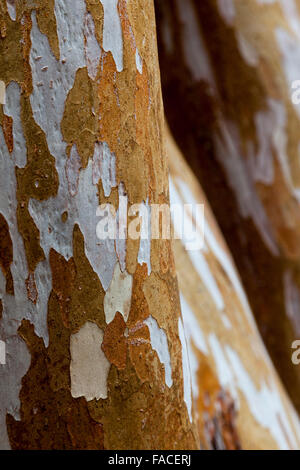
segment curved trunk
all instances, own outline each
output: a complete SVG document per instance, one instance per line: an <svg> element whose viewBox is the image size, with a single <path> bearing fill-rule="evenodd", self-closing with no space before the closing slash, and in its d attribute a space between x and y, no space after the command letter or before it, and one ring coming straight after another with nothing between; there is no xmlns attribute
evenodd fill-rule
<svg viewBox="0 0 300 470"><path fill-rule="evenodd" d="M0 75L0 140L1 306L0 334L2 349L0 371L0 447L18 449L88 449L195 448L199 446L197 432L184 399L179 297L170 240L154 243L137 238L125 240L127 210L131 209L131 222L135 223L139 211L153 203L168 203L168 180L163 138L163 118L153 5L151 1L137 0L88 0L14 1L1 2ZM106 226L118 228L118 236L105 238ZM110 203L107 212L98 205Z"/></svg>
<svg viewBox="0 0 300 470"><path fill-rule="evenodd" d="M261 333L275 365L295 404L300 409L300 370L291 361L292 342L300 335L300 218L299 199L300 177L299 152L299 80L300 5L299 1L205 0L198 1L190 0L156 0L163 91L167 118L172 132L203 187L238 268Z"/></svg>
<svg viewBox="0 0 300 470"><path fill-rule="evenodd" d="M167 147L170 165L170 196L171 204L192 204L194 215L190 214L194 232L198 231L200 239L203 228L197 222L194 209L197 204L205 204L204 244L202 249L187 250L181 240L174 240L175 263L178 276L182 312L190 362L192 389L192 398L195 409L201 443L205 449L299 449L299 419L274 369L258 332L253 316L230 254L215 221L207 201L196 179L180 153L169 133L167 133Z"/></svg>

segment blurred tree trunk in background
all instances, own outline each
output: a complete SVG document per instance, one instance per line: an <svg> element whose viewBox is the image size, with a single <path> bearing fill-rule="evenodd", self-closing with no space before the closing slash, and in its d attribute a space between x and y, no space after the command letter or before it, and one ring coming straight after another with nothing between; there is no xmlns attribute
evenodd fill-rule
<svg viewBox="0 0 300 470"><path fill-rule="evenodd" d="M300 2L236 0L155 0L156 8L161 75L166 116L172 132L196 176L201 183L236 263L261 333L273 361L296 406L300 410L300 369L291 362L291 345L300 335L300 164L299 156L300 112L294 81L300 78Z"/></svg>
<svg viewBox="0 0 300 470"><path fill-rule="evenodd" d="M190 204L193 209L193 216L190 212L193 228L201 237L202 229L195 216L195 204L204 204L205 210L204 244L201 249L187 250L182 240L174 240L175 262L179 285L183 322L186 335L191 374L192 396L201 443L205 449L291 449L299 447L299 419L279 380L258 332L253 316L231 256L206 199L197 180L167 131L167 146L170 168L170 204ZM177 224L174 218L175 228Z"/></svg>

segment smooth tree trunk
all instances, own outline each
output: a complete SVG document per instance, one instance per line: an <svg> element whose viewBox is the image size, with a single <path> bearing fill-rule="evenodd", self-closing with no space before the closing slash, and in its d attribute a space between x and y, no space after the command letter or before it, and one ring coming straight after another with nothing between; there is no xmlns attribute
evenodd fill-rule
<svg viewBox="0 0 300 470"><path fill-rule="evenodd" d="M190 250L183 240L174 240L175 263L178 276L182 313L190 365L192 389L190 393L195 410L201 443L204 449L299 449L299 418L284 389L274 369L256 326L255 320L229 251L212 213L208 202L197 180L176 145L169 132L167 132L167 146L170 168L170 196L171 204L191 205L190 216L193 232L198 233L200 240L203 228L196 219L195 208L197 204L205 204L204 244L201 248Z"/></svg>
<svg viewBox="0 0 300 470"><path fill-rule="evenodd" d="M262 336L273 361L298 410L300 410L300 368L291 361L293 343L300 335L300 212L299 202L300 174L299 154L300 116L299 93L300 63L300 2L295 0L288 1L218 0L156 0L160 60L165 110L171 131L203 188L234 258Z"/></svg>
<svg viewBox="0 0 300 470"><path fill-rule="evenodd" d="M1 1L0 50L0 143L1 305L0 338L6 349L5 364L0 365L0 448L5 449L188 449L199 448L198 430L193 418L193 409L186 404L183 363L186 359L177 283L170 240L154 242L119 238L115 240L97 238L96 231L101 215L97 210L100 204L110 203L117 212L121 199L126 209L137 203L146 208L154 203L168 203L168 176L164 145L164 127L153 3L149 0L89 0Z"/></svg>

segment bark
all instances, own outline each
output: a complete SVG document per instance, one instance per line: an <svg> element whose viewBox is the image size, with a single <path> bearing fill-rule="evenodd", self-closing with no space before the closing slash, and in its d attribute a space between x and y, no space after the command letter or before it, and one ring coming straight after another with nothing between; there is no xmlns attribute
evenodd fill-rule
<svg viewBox="0 0 300 470"><path fill-rule="evenodd" d="M1 82L0 143L1 305L0 337L6 346L6 364L0 366L0 447L16 449L150 449L199 448L199 440L193 414L184 401L183 354L185 346L181 344L179 295L170 241L166 240L146 245L138 240L101 241L96 238L97 206L109 202L117 209L122 195L130 208L133 204L168 203L168 178L163 137L164 130L153 4L150 0L112 1L79 0L17 1L1 1L0 76Z"/></svg>
<svg viewBox="0 0 300 470"><path fill-rule="evenodd" d="M110 203L117 210L115 218L121 226L120 206L122 200L128 209L137 203L148 212L151 204L169 204L168 169L153 4L148 0L85 0L17 1L1 2L0 37L0 236L0 363L5 343L5 364L0 364L0 447L4 449L164 449L235 448L299 448L299 422L262 345L248 304L228 251L200 188L169 136L166 143L171 165L171 195L173 202L205 202L209 237L203 250L190 255L178 240L174 244L180 291L178 287L172 245L169 240L116 239L103 241L96 236L99 204Z"/></svg>
<svg viewBox="0 0 300 470"><path fill-rule="evenodd" d="M300 369L293 365L291 359L291 344L300 334L299 314L300 310L300 230L299 190L300 178L299 153L299 104L292 105L293 81L299 79L300 2L284 1L192 0L156 0L156 5L163 92L167 118L172 132L203 188L235 260L261 333L272 359L298 410L300 409Z"/></svg>
<svg viewBox="0 0 300 470"><path fill-rule="evenodd" d="M175 263L178 276L182 312L190 361L192 392L192 399L195 409L201 444L209 449L299 449L299 419L275 371L262 341L238 275L230 254L199 184L180 153L169 133L167 133L167 146L170 165L170 198L172 204L205 204L205 243L201 250L187 251L181 240L174 240ZM193 223L196 231L196 222L194 216Z"/></svg>

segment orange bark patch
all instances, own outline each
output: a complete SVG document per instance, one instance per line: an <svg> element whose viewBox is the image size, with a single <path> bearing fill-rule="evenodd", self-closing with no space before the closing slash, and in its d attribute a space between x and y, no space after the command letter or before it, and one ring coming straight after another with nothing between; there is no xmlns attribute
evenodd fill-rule
<svg viewBox="0 0 300 470"><path fill-rule="evenodd" d="M0 265L3 273L6 278L6 293L13 295L14 293L13 281L10 266L13 260L13 246L9 231L8 225L3 215L0 212Z"/></svg>
<svg viewBox="0 0 300 470"><path fill-rule="evenodd" d="M67 416L67 427L72 443L72 449L77 450L102 450L104 445L104 440L103 425L91 419L85 399L80 398L73 403L69 408Z"/></svg>
<svg viewBox="0 0 300 470"><path fill-rule="evenodd" d="M100 128L100 139L108 143L111 151L116 152L117 147L116 144L117 138L120 131L121 121L121 114L119 98L119 92L116 83L116 68L114 60L111 53L103 53L101 60L101 70L98 90L99 104Z"/></svg>
<svg viewBox="0 0 300 470"><path fill-rule="evenodd" d="M77 71L74 84L66 99L64 115L61 123L61 127L64 140L71 145L76 144L83 168L87 166L89 157L94 154L94 146L96 139L96 120L94 108L95 104L95 99L92 82L88 75L87 68L82 68Z"/></svg>
<svg viewBox="0 0 300 470"><path fill-rule="evenodd" d="M138 323L135 327L129 330L128 339L127 339L129 346L130 358L141 381L145 381L151 377L154 364L153 359L154 354L151 348L150 335L148 327L142 323ZM145 361L144 358L148 357L149 359L149 354L152 355L151 360Z"/></svg>
<svg viewBox="0 0 300 470"><path fill-rule="evenodd" d="M13 142L13 119L9 116L3 115L3 132L5 140L9 153L12 153L14 145Z"/></svg>
<svg viewBox="0 0 300 470"><path fill-rule="evenodd" d="M236 427L237 414L234 402L228 392L224 391L204 355L197 350L199 361L199 368L197 373L199 394L197 406L199 413L199 431L201 438L207 448L212 449L219 449L236 450L241 448L240 442Z"/></svg>
<svg viewBox="0 0 300 470"><path fill-rule="evenodd" d="M37 125L33 117L31 106L29 99L23 97L21 100L21 115L27 147L27 163L25 168L16 168L17 188L17 197L18 203L17 213L18 227L24 241L26 255L29 271L34 272L36 267L39 262L45 259L44 252L40 246L39 231L34 222L28 210L28 204L30 197L42 201L52 197L56 196L58 188L58 175L56 170L54 157L50 154L45 135L41 128Z"/></svg>
<svg viewBox="0 0 300 470"><path fill-rule="evenodd" d="M58 298L61 310L62 319L65 326L69 328L70 300L75 278L75 267L73 259L66 261L64 257L51 248L49 257L52 273L53 290L56 294Z"/></svg>
<svg viewBox="0 0 300 470"><path fill-rule="evenodd" d="M21 26L20 22L13 21L7 13L1 15L1 10L0 13L0 36L1 34L0 47L1 50L0 59L1 79L7 84L13 80L18 82L21 86L23 90L26 89L25 80L25 70L23 64L23 51L25 47L23 31L25 30L25 25Z"/></svg>
<svg viewBox="0 0 300 470"><path fill-rule="evenodd" d="M128 320L127 325L130 328L134 327L136 323L144 320L149 317L150 314L146 298L143 292L143 284L147 276L147 266L144 264L143 266L137 265L133 280L132 294L131 301L131 307Z"/></svg>
<svg viewBox="0 0 300 470"><path fill-rule="evenodd" d="M103 436L102 425L93 420L90 416L87 404L84 399L74 400L66 387L53 390L53 383L51 379L51 371L55 377L59 377L59 372L57 368L49 368L49 357L42 340L35 335L33 325L24 319L18 333L26 342L31 354L31 363L30 368L22 381L22 388L20 393L21 409L21 421L16 421L11 415L7 414L7 427L12 449L17 450L23 449L38 450L58 449L62 450L81 449L103 449ZM55 339L57 348L61 340L61 335Z"/></svg>
<svg viewBox="0 0 300 470"><path fill-rule="evenodd" d="M109 323L105 330L103 339L102 348L108 360L113 364L119 369L124 369L126 365L126 360L127 350L126 339L124 335L126 327L126 324L121 314L117 312L113 321Z"/></svg>

